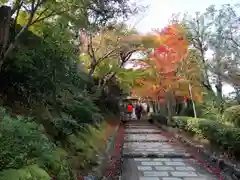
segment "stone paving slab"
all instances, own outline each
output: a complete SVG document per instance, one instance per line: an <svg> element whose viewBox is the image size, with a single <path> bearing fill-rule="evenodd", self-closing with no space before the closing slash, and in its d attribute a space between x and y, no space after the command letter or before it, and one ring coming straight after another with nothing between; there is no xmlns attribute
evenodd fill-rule
<svg viewBox="0 0 240 180"><path fill-rule="evenodd" d="M192 158L194 157L190 154L188 153L170 153L166 154L156 153L149 153L145 152L135 153L129 152L131 153L125 153L121 156L124 158L129 158L127 159L132 158L181 158L185 159Z"/></svg>
<svg viewBox="0 0 240 180"><path fill-rule="evenodd" d="M137 158L129 160L125 159L123 160L125 161L131 161L132 163L132 168L126 168L124 173L131 173L126 171L128 171L134 170L133 169L137 169L137 173L136 170L134 172L135 176L138 176L131 179L132 180L217 180L218 178L213 175L197 164L196 160L192 159L184 159L158 158ZM124 178L121 180L131 180L130 179Z"/></svg>
<svg viewBox="0 0 240 180"><path fill-rule="evenodd" d="M124 140L134 140L138 141L151 140L157 140L161 141L159 140L164 140L164 141L168 140L167 138L159 134L160 135L152 134L125 134Z"/></svg>
<svg viewBox="0 0 240 180"><path fill-rule="evenodd" d="M125 142L123 146L124 148L126 147L130 147L140 149L142 150L143 149L151 148L160 149L164 148L163 149L176 147L178 145L171 144L173 143L161 142L155 142L151 143L141 142L134 142L128 143L130 142Z"/></svg>
<svg viewBox="0 0 240 180"><path fill-rule="evenodd" d="M126 124L125 127L149 127L154 128L154 126L149 124ZM155 125L155 127L156 127L156 126Z"/></svg>
<svg viewBox="0 0 240 180"><path fill-rule="evenodd" d="M150 132L144 132L145 135L146 134L160 134L162 132L160 131L156 132L158 131L154 132L148 131ZM125 134L144 134L140 132L139 132L125 132Z"/></svg>
<svg viewBox="0 0 240 180"><path fill-rule="evenodd" d="M124 155L126 153L134 153L138 154L141 153L145 154L147 153L164 154L185 154L186 152L186 150L178 146L173 146L172 144L164 142L152 143L146 143L141 142L127 143L125 141L123 148L124 148L123 151Z"/></svg>
<svg viewBox="0 0 240 180"><path fill-rule="evenodd" d="M127 143L134 142L132 143L136 142L140 142L145 143L143 142L147 143L151 143L150 142L154 143L161 142L169 142L169 140L168 139L162 140L161 139L157 140L150 140L152 139L148 140L149 139L142 140L132 139L134 140L130 139L125 139L125 141L123 142Z"/></svg>
<svg viewBox="0 0 240 180"><path fill-rule="evenodd" d="M150 129L147 128L143 129L133 129L127 128L129 129L125 129L125 133L161 133L161 130L157 129L152 129L154 128Z"/></svg>
<svg viewBox="0 0 240 180"><path fill-rule="evenodd" d="M125 128L128 129L159 129L156 127L151 126L147 126L139 125L141 126L137 125L126 125Z"/></svg>
<svg viewBox="0 0 240 180"><path fill-rule="evenodd" d="M178 145L164 136L160 133L154 134L156 132L161 132L156 127L144 124L131 124L126 126L125 130L123 150L123 160L122 173L121 180L216 180L219 179L209 172L196 162L190 154L186 152L185 148Z"/></svg>

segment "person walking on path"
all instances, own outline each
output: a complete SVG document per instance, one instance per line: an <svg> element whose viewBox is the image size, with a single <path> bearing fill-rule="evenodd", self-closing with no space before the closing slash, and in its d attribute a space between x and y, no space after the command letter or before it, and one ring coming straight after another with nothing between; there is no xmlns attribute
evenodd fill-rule
<svg viewBox="0 0 240 180"><path fill-rule="evenodd" d="M142 113L143 109L142 105L139 103L137 103L135 110L136 115L138 120L142 119L141 118Z"/></svg>
<svg viewBox="0 0 240 180"><path fill-rule="evenodd" d="M127 106L127 112L128 120L130 120L132 116L133 111L133 107L132 103L129 103Z"/></svg>
<svg viewBox="0 0 240 180"><path fill-rule="evenodd" d="M125 119L126 105L125 107L124 103L120 103L119 109L120 113L120 120L122 121L126 120Z"/></svg>

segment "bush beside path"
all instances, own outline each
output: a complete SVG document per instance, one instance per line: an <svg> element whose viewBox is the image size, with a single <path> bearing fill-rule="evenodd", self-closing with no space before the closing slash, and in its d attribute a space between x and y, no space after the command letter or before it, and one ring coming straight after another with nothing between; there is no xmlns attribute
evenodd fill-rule
<svg viewBox="0 0 240 180"><path fill-rule="evenodd" d="M0 142L1 140L0 149L1 152L0 157L0 180L48 180L52 179L63 180L71 180L80 178L88 175L88 173L93 171L93 168L99 166L101 159L104 155L109 139L113 134L118 123L114 121L103 121L94 125L86 125L85 130L79 131L66 137L66 146L54 143L49 137L44 130L45 129L29 119L21 117L13 117L4 113L4 116L0 123L1 131Z"/></svg>
<svg viewBox="0 0 240 180"><path fill-rule="evenodd" d="M155 114L154 121L162 127L170 132L178 139L186 145L194 148L196 151L201 152L204 157L208 158L211 162L216 162L218 167L224 171L226 171L237 180L240 176L240 163L238 154L240 149L239 150L240 138L240 128L238 128L228 125L222 123L217 121L200 118L196 118L184 116L175 116L170 123L166 124L166 119L164 116Z"/></svg>

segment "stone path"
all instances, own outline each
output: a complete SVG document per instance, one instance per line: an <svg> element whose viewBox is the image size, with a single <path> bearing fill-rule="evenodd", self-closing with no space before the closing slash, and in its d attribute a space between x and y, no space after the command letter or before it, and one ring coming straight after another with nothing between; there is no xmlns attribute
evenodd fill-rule
<svg viewBox="0 0 240 180"><path fill-rule="evenodd" d="M123 159L121 180L217 180L218 178L213 175L200 165L197 161L193 159L191 155L186 152L186 150L175 142L169 142L169 139L165 137L161 134L160 130L153 126L134 123L136 124L128 125L126 126L125 133L123 149Z"/></svg>

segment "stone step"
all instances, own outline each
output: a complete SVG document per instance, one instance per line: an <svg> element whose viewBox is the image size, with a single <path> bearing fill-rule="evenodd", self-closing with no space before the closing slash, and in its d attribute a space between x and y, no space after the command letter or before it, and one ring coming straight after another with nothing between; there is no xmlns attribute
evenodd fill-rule
<svg viewBox="0 0 240 180"><path fill-rule="evenodd" d="M196 160L192 159L188 159L166 158L134 158L128 159L130 158L125 158L123 161L122 169L123 169L122 173L121 180L217 180L218 178L214 175L208 172L204 167L200 166Z"/></svg>
<svg viewBox="0 0 240 180"><path fill-rule="evenodd" d="M155 126L147 125L149 126L143 125L138 126L140 125L136 126L137 125L125 125L126 128L147 128L145 129L152 128L158 128Z"/></svg>
<svg viewBox="0 0 240 180"><path fill-rule="evenodd" d="M147 132L143 132L139 131L140 132L125 132L125 134L160 134L161 132L162 131L156 132L150 132L152 131Z"/></svg>
<svg viewBox="0 0 240 180"><path fill-rule="evenodd" d="M179 148L179 146L175 143L159 142L159 141L157 142L124 142L123 147L126 148L124 147L139 149L141 150L150 149L158 150L165 149L172 151L174 150L172 149L178 148L176 149L181 149L183 148Z"/></svg>
<svg viewBox="0 0 240 180"><path fill-rule="evenodd" d="M150 129L161 130L155 127L125 127L125 129L141 130Z"/></svg>
<svg viewBox="0 0 240 180"><path fill-rule="evenodd" d="M179 158L186 159L193 158L193 156L187 153L170 153L166 154L160 153L146 153L148 152L144 153L140 152L141 153L137 153L129 152L131 153L126 152L125 154L123 151L122 157L125 158Z"/></svg>
<svg viewBox="0 0 240 180"><path fill-rule="evenodd" d="M167 134L162 131L155 126L151 125L146 122L130 122L125 125L125 131L123 148L121 153L122 155L122 169L121 180L215 180L219 179L215 175L208 172L201 164L196 161L192 155L186 152L186 149L167 136Z"/></svg>
<svg viewBox="0 0 240 180"><path fill-rule="evenodd" d="M128 143L132 142L135 143L133 142L146 143L150 143L163 142L170 142L171 141L172 143L172 140L168 139L162 140L146 140L148 139L144 140L133 140L129 139L131 140L124 140L124 143Z"/></svg>
<svg viewBox="0 0 240 180"><path fill-rule="evenodd" d="M132 129L128 128L124 130L126 131L124 132L139 132L143 133L148 132L160 132L162 131L156 128L157 129L153 128L149 129L151 128L145 129Z"/></svg>
<svg viewBox="0 0 240 180"><path fill-rule="evenodd" d="M165 138L167 137L160 135L162 134L156 134L158 135L154 134L145 134L141 133L143 134L125 134L124 139L125 140L141 140L139 141L144 140L166 140L169 138Z"/></svg>

